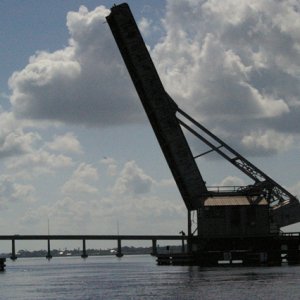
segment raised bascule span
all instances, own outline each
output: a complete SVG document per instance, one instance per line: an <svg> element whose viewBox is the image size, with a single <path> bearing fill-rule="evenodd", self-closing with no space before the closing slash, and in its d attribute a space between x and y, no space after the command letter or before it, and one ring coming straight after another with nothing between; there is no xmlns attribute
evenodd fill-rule
<svg viewBox="0 0 300 300"><path fill-rule="evenodd" d="M164 88L140 33L127 4L117 6L113 7L110 15L107 20L117 43L132 80L146 112L157 139L163 152L187 208L191 210L196 209L207 196L207 189L204 181L194 161L192 153L185 139L181 128L176 116L178 109L176 104L167 93Z"/></svg>
<svg viewBox="0 0 300 300"><path fill-rule="evenodd" d="M199 253L205 248L203 241L217 237L236 237L273 236L280 233L277 229L285 226L300 222L300 205L298 199L275 181L202 125L182 110L178 106L165 90L133 16L128 5L124 3L112 7L110 15L106 18L115 40L149 120L188 211L188 234L190 238L190 252L194 249ZM200 156L213 151L217 153L253 180L253 184L232 191L209 190L195 160ZM210 149L201 155L194 156L183 132L183 128L189 131L202 142L206 144ZM194 210L197 214L197 224L196 229L192 231L191 214Z"/></svg>

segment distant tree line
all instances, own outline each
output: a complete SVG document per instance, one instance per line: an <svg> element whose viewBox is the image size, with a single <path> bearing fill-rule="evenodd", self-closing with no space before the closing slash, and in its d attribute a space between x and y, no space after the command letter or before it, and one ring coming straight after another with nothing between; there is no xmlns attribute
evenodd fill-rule
<svg viewBox="0 0 300 300"><path fill-rule="evenodd" d="M125 246L121 248L124 255L152 254L152 247L133 247ZM65 249L64 250L58 249L51 249L51 254L53 257L72 256L81 256L83 250L79 248L74 248L73 250ZM19 250L16 254L18 258L27 257L46 257L48 250L42 249L40 250ZM109 249L86 249L87 254L90 256L96 256L115 255L117 251L117 248L113 248ZM157 248L160 253L169 251L176 252L181 250L181 246L166 246ZM7 258L11 256L11 253L0 253L0 257L5 257Z"/></svg>

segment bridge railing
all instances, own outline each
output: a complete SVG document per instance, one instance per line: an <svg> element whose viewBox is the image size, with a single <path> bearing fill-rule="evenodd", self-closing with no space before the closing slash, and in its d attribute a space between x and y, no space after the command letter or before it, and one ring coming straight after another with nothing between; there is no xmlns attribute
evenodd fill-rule
<svg viewBox="0 0 300 300"><path fill-rule="evenodd" d="M299 236L300 238L300 232L280 232L280 235L283 236L291 237L294 236L294 237Z"/></svg>

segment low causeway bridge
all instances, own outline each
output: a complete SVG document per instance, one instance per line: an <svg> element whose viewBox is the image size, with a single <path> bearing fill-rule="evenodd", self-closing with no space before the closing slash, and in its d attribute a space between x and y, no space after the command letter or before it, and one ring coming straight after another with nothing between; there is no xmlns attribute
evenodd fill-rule
<svg viewBox="0 0 300 300"><path fill-rule="evenodd" d="M265 236L221 236L199 237L195 236L189 237L182 232L182 235L47 235L0 235L0 241L10 240L12 249L10 258L13 260L17 259L16 250L16 241L29 240L43 240L47 242L47 253L46 258L52 258L51 251L50 242L54 240L78 240L82 241L82 252L81 257L84 258L89 257L86 248L86 241L105 240L107 241L112 240L116 241L116 257L123 257L122 248L122 241L126 240L130 241L148 241L152 242L152 250L151 254L159 258L161 255L164 261L169 254L158 254L157 241L181 241L182 245L182 249L181 253L178 253L180 261L184 258L190 258L189 251L185 252L185 243L189 243L189 238L193 239L197 239L202 243L210 244L209 248L213 253L221 247L221 252L227 252L226 248L231 249L231 244L242 245L241 246L264 243L269 243L275 246L274 250L277 254L277 260L281 262L281 257L287 257L289 262L299 264L300 262L300 232L278 233L280 234ZM177 256L173 252L171 256ZM234 250L231 255L235 255Z"/></svg>
<svg viewBox="0 0 300 300"><path fill-rule="evenodd" d="M187 240L187 236L183 235L0 235L0 240L10 240L12 244L11 259L13 260L17 259L16 250L16 240L43 240L47 241L47 254L46 258L52 258L51 251L50 240L82 240L82 253L81 257L84 258L88 257L86 249L86 241L91 240L116 240L117 249L116 256L120 257L123 256L121 249L122 247L122 241L127 240L152 241L152 253L150 254L157 255L157 240L174 241L178 240L182 241L182 246L184 250L184 241Z"/></svg>

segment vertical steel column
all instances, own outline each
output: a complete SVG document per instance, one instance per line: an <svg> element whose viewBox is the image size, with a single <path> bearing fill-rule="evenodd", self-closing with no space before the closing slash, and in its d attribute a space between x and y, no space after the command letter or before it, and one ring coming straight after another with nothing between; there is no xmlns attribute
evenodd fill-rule
<svg viewBox="0 0 300 300"><path fill-rule="evenodd" d="M47 242L47 253L46 258L49 260L52 258L50 244L50 239L48 239Z"/></svg>
<svg viewBox="0 0 300 300"><path fill-rule="evenodd" d="M187 210L188 216L187 215L188 223L188 229L187 246L187 252L190 253L192 252L192 227L191 214L191 210Z"/></svg>
<svg viewBox="0 0 300 300"><path fill-rule="evenodd" d="M10 257L12 260L16 260L17 258L15 250L15 239L12 239L12 253Z"/></svg>
<svg viewBox="0 0 300 300"><path fill-rule="evenodd" d="M88 256L86 250L86 241L87 240L83 239L83 248L81 257L83 258L87 258Z"/></svg>

